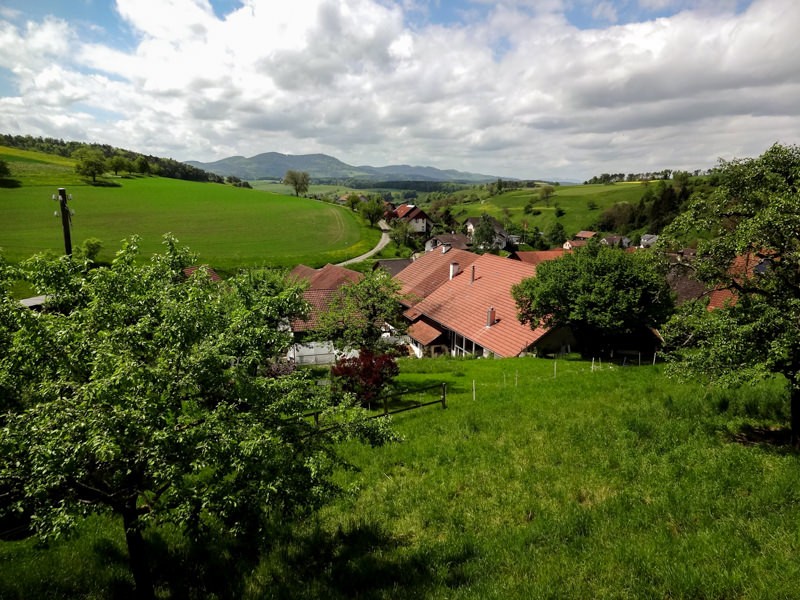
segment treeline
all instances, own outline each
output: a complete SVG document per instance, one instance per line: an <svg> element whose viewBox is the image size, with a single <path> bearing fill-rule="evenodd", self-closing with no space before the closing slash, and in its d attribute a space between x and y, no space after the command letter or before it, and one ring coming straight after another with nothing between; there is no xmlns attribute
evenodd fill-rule
<svg viewBox="0 0 800 600"><path fill-rule="evenodd" d="M660 180L668 180L678 173L683 173L683 171L674 171L671 169L664 169L659 171L634 173L604 173L586 180L583 184L610 184L624 182L630 182ZM708 173L698 169L692 172L693 177Z"/></svg>
<svg viewBox="0 0 800 600"><path fill-rule="evenodd" d="M423 180L424 181L416 180L405 181L401 180L381 181L359 178L348 178L344 179L332 178L315 178L314 183L321 184L337 185L354 189L378 189L411 190L419 192L442 192L451 193L474 186L474 184L458 182L447 182Z"/></svg>
<svg viewBox="0 0 800 600"><path fill-rule="evenodd" d="M210 181L220 183L224 182L225 178L170 158L165 158L142 154L118 148L105 144L100 144L71 141L65 141L61 139L20 135L0 134L0 145L68 157L72 157L81 150L91 150L100 152L108 162L114 158L129 161L121 170L146 174L154 174L169 178L203 182ZM112 166L110 170L115 170Z"/></svg>
<svg viewBox="0 0 800 600"><path fill-rule="evenodd" d="M688 172L676 171L670 180L660 180L651 184L645 182L646 190L637 204L622 202L613 205L602 213L593 226L596 230L613 232L624 235L636 230L643 229L650 233L658 234L679 214L685 209L692 194L706 192L715 184L709 180L692 178Z"/></svg>

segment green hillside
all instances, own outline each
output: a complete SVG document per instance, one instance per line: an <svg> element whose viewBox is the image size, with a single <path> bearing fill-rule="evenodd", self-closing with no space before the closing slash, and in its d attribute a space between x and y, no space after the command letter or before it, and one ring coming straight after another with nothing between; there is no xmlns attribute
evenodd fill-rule
<svg viewBox="0 0 800 600"><path fill-rule="evenodd" d="M147 255L159 247L162 234L169 231L200 255L200 260L222 270L253 266L292 266L299 263L317 265L344 260L365 252L377 242L380 232L364 227L352 212L337 206L307 199L210 183L199 183L156 177L104 177L94 186L74 172L74 161L58 156L0 147L0 158L10 164L11 176L0 189L0 203L4 217L0 222L0 246L9 260L17 261L44 250L64 252L60 220L52 216L58 205L50 200L59 187L65 187L73 197L69 204L74 211L72 235L74 245L90 237L102 239L104 247L100 260L109 260L123 239L133 234L141 234L143 254Z"/></svg>
<svg viewBox="0 0 800 600"><path fill-rule="evenodd" d="M198 553L172 528L161 528L149 536L163 591L172 586L172 597L313 598L436 599L623 598L796 598L797 554L800 549L800 462L780 441L786 417L786 396L779 382L734 390L710 389L698 383L680 384L664 376L660 366L624 367L573 360L518 359L492 360L401 360L401 380L412 389L443 381L448 384L448 407L430 406L392 417L403 440L378 449L349 444L345 455L358 469L340 473L346 495L283 537L264 541L270 548L235 569L223 548L214 546ZM130 593L122 528L99 517L84 522L76 538L38 547L32 541L0 542L0 597L118 597ZM429 393L411 392L406 401L426 401Z"/></svg>

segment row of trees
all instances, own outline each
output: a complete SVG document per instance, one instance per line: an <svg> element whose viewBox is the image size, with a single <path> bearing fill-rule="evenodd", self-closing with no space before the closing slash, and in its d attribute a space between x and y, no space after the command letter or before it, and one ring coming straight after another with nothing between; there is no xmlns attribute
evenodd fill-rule
<svg viewBox="0 0 800 600"><path fill-rule="evenodd" d="M78 158L79 173L96 181L97 177L108 171L118 174L122 172L159 175L163 177L195 181L209 181L221 183L225 180L221 177L173 159L146 155L118 148L105 144L92 144L41 137L0 134L0 145Z"/></svg>

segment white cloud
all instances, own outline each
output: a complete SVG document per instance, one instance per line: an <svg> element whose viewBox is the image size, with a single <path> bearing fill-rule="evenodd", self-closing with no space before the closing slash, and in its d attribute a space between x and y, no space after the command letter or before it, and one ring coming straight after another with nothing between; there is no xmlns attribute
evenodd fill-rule
<svg viewBox="0 0 800 600"><path fill-rule="evenodd" d="M685 10L658 20L581 30L569 23L561 1L486 3L481 17L448 24L407 25L408 11L425 12L429 7L369 0L296 0L292 3L252 0L220 19L206 0L117 0L117 11L139 41L130 51L80 40L68 22L53 18L19 25L0 20L0 66L14 73L17 94L0 99L0 118L9 132L89 139L176 158L210 160L234 154L326 152L354 164L414 163L518 177L553 176L584 178L601 171L632 171L648 168L700 168L712 165L719 156L758 154L774 141L794 142L800 133L800 71L793 65L800 48L793 26L800 21L800 5L790 0L758 0L738 15L727 0L707 0L699 10ZM597 18L612 22L624 3L596 3ZM659 0L638 0L650 10L664 9Z"/></svg>

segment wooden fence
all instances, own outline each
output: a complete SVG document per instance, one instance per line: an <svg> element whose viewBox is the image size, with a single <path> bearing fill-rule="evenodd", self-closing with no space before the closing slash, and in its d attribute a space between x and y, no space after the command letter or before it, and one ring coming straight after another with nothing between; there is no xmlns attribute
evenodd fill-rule
<svg viewBox="0 0 800 600"><path fill-rule="evenodd" d="M444 410L447 408L447 384L443 382L421 388L410 390L404 390L386 396L381 399L383 410L381 414L372 415L368 418L382 418L387 416L433 405L440 404ZM440 397L436 400L425 402L418 402L411 405L396 409L390 410L390 403L391 399L401 397L413 393L421 393L433 389L441 389ZM316 411L303 416L308 417L313 417L315 425L320 428L319 418L320 412Z"/></svg>

